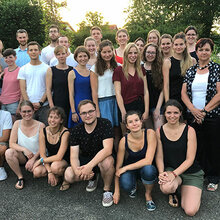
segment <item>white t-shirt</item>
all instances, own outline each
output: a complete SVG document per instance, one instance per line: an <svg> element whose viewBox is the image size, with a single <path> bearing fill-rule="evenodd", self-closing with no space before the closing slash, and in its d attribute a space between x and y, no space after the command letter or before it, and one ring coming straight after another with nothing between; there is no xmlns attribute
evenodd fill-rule
<svg viewBox="0 0 220 220"><path fill-rule="evenodd" d="M46 91L46 73L49 66L42 62L40 65L33 65L29 63L20 68L17 79L21 79L26 81L26 90L29 100L33 103L38 103ZM44 103L45 106L48 103Z"/></svg>
<svg viewBox="0 0 220 220"><path fill-rule="evenodd" d="M66 64L69 66L75 67L79 64L75 61L74 56L71 52L70 54L66 59ZM54 57L50 60L50 64L51 68L52 66L56 66L58 63L58 61L56 57Z"/></svg>
<svg viewBox="0 0 220 220"><path fill-rule="evenodd" d="M207 89L208 82L209 72L205 74L200 74L196 73L195 77L192 84L192 103L195 107L195 108L199 109L203 109L205 106L206 101Z"/></svg>
<svg viewBox="0 0 220 220"><path fill-rule="evenodd" d="M3 130L12 129L12 120L10 112L2 110L0 110L0 137L2 137Z"/></svg>
<svg viewBox="0 0 220 220"><path fill-rule="evenodd" d="M47 64L48 65L50 64L50 60L55 56L54 53L55 47L51 47L49 44L48 46L42 49L41 54L41 61Z"/></svg>
<svg viewBox="0 0 220 220"><path fill-rule="evenodd" d="M113 74L113 70L109 69L108 69L104 71L104 75L102 76L97 75L98 77L98 98L110 97L115 95L115 91L112 79ZM91 68L91 71L95 72L95 66L94 64Z"/></svg>

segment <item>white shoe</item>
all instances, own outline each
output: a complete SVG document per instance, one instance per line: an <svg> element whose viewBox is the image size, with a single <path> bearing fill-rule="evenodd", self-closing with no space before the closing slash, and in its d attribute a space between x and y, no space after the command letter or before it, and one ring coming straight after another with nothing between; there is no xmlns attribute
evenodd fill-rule
<svg viewBox="0 0 220 220"><path fill-rule="evenodd" d="M5 167L0 167L0 181L2 181L6 179L7 179L7 174L4 168Z"/></svg>

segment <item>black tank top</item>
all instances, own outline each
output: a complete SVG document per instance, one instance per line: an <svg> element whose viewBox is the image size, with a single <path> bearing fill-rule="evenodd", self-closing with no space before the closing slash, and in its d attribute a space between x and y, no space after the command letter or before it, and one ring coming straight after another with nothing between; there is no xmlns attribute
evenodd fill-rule
<svg viewBox="0 0 220 220"><path fill-rule="evenodd" d="M48 156L51 156L56 155L60 147L62 137L65 132L69 130L64 130L61 134L57 143L55 144L53 144L49 143L47 137L46 132L46 128L43 128L44 135L45 137L45 141L47 152L48 152ZM66 153L64 155L63 159L67 161L68 163L70 160L70 149L68 145Z"/></svg>
<svg viewBox="0 0 220 220"><path fill-rule="evenodd" d="M125 149L128 156L127 157L124 162L124 165L126 165L134 163L140 160L145 158L147 149L147 140L146 135L147 129L145 129L144 134L144 144L143 148L139 151L135 152L130 149L128 145L127 134L125 136Z"/></svg>
<svg viewBox="0 0 220 220"><path fill-rule="evenodd" d="M163 129L163 125L160 130L160 134L163 150L164 166L166 167L170 167L175 169L181 165L186 159L187 150L188 134L188 126L186 125L181 136L178 140L174 141L169 140L166 136ZM190 167L183 173L193 173L197 172L201 169L197 161L194 160L194 161L191 167Z"/></svg>

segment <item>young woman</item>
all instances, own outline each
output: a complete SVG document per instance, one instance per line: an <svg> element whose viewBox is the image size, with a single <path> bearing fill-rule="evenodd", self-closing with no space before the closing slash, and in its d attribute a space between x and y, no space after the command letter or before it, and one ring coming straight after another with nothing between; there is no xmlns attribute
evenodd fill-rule
<svg viewBox="0 0 220 220"><path fill-rule="evenodd" d="M16 175L18 179L15 186L16 189L23 189L24 185L24 180L23 175L20 168L20 164L25 164L25 168L30 172L33 172L33 167L35 163L39 156L39 130L44 128L44 124L40 122L35 120L32 118L34 113L34 107L30 101L22 101L20 105L20 112L22 119L15 121L12 129L11 134L9 141L9 146L10 148L6 151L5 155L7 163Z"/></svg>
<svg viewBox="0 0 220 220"><path fill-rule="evenodd" d="M116 49L115 50L115 58L118 63L123 64L123 56L125 48L130 38L129 37L128 31L125 29L119 29L116 33L116 39L115 37L117 44L120 46Z"/></svg>
<svg viewBox="0 0 220 220"><path fill-rule="evenodd" d="M126 128L124 123L125 119L126 112L130 110L139 110L142 115L142 119L144 120L148 118L149 110L149 95L147 85L147 81L144 73L141 67L140 62L140 55L139 51L137 47L134 43L129 43L126 47L124 53L124 61L122 66L117 67L114 71L113 76L113 80L115 88L117 102L120 110L119 119L121 123L122 133L125 134L126 132Z"/></svg>
<svg viewBox="0 0 220 220"><path fill-rule="evenodd" d="M152 211L156 209L155 203L153 202L151 194L153 187L153 185L157 177L157 173L156 169L152 164L157 144L155 132L151 129L146 130L142 129L142 125L141 116L135 111L129 111L126 115L125 122L126 120L126 126L131 132L121 139L117 155L116 173L115 180L115 189L113 197L115 205L119 203L120 197L120 187L129 193L130 198L134 198L136 194L137 179L140 178L145 187L145 195L147 210Z"/></svg>
<svg viewBox="0 0 220 220"><path fill-rule="evenodd" d="M215 191L217 190L220 177L220 166L218 161L220 160L220 150L219 146L220 138L219 134L220 124L220 107L219 103L220 99L220 80L219 76L220 70L220 65L210 60L214 45L213 41L208 38L201 38L196 45L196 50L199 60L198 64L187 70L182 89L182 99L188 109L187 116L187 121L196 131L198 139L198 145L197 158L206 175L208 182L207 191Z"/></svg>
<svg viewBox="0 0 220 220"><path fill-rule="evenodd" d="M164 100L163 91L163 85L162 64L162 58L161 54L157 45L153 43L148 43L144 48L142 57L144 62L143 68L145 69L149 94L149 114L152 118L154 123L154 128L155 130L160 127L163 123L163 116L161 113L161 108Z"/></svg>
<svg viewBox="0 0 220 220"><path fill-rule="evenodd" d="M50 108L57 106L62 107L64 110L66 115L68 116L70 111L69 97L68 84L68 77L69 73L73 73L73 67L68 66L66 63L67 51L66 47L60 45L55 48L54 53L58 61L57 65L52 67L47 70L46 79L46 87L47 97L49 104Z"/></svg>
<svg viewBox="0 0 220 220"><path fill-rule="evenodd" d="M172 52L172 36L168 34L163 34L160 39L160 47L162 55L165 60L165 58L169 58L171 57L173 53Z"/></svg>
<svg viewBox="0 0 220 220"><path fill-rule="evenodd" d="M87 37L84 41L84 45L85 47L88 51L90 55L89 61L88 62L86 66L88 70L89 69L90 70L91 68L95 63L97 59L97 55L96 52L97 48L96 41L95 39L91 37Z"/></svg>
<svg viewBox="0 0 220 220"><path fill-rule="evenodd" d="M18 115L19 113L19 104L21 96L19 81L17 78L18 74L20 68L16 65L15 60L16 62L16 53L13 49L9 48L4 51L3 55L6 63L7 63L8 67L4 69L3 73L2 74L4 75L2 89L0 100L2 104L1 107L2 110L8 111L11 113L13 121L15 121L17 113Z"/></svg>
<svg viewBox="0 0 220 220"><path fill-rule="evenodd" d="M92 100L90 81L90 70L88 70L86 66L90 58L90 55L88 51L85 47L81 46L77 47L74 53L74 58L78 63L77 67L68 76L68 77L69 98L71 110L69 116L68 123L68 127L71 128L78 124L81 120L77 107L80 101L86 99Z"/></svg>
<svg viewBox="0 0 220 220"><path fill-rule="evenodd" d="M144 48L145 44L145 43L144 39L140 37L138 37L134 42L137 46L140 52L141 54Z"/></svg>
<svg viewBox="0 0 220 220"><path fill-rule="evenodd" d="M116 149L120 140L119 137L120 133L119 129L117 101L116 100L114 85L112 79L114 69L118 66L115 60L114 51L112 43L108 40L103 40L99 45L97 60L96 64L91 68L92 71L90 79L91 83L92 95L93 101L96 105L97 116L99 117L106 118L110 120L115 131L115 136L118 139L115 141Z"/></svg>
<svg viewBox="0 0 220 220"><path fill-rule="evenodd" d="M65 169L68 165L69 159L70 161L69 136L70 134L67 128L64 127L66 117L64 112L62 108L54 106L49 110L48 117L48 124L50 125L45 128L41 129L39 136L40 154L40 158L35 164L33 170L34 177L38 178L44 176L48 176L48 183L52 186L56 186L60 177L63 176ZM61 186L60 190L67 190L70 185L64 182Z"/></svg>
<svg viewBox="0 0 220 220"><path fill-rule="evenodd" d="M176 34L173 39L173 56L170 58L164 60L163 65L163 72L164 88L163 86L165 100L166 102L170 99L174 99L181 103L184 108L184 105L181 99L181 91L184 77L187 69L195 63L196 63L196 60L190 56L187 50L185 35L183 32L179 32L181 33ZM185 109L183 113L184 115L185 118Z"/></svg>
<svg viewBox="0 0 220 220"><path fill-rule="evenodd" d="M185 30L186 39L188 50L188 51L192 57L194 57L198 63L198 57L195 50L195 46L197 41L198 35L197 29L193 26L188 26Z"/></svg>
<svg viewBox="0 0 220 220"><path fill-rule="evenodd" d="M178 207L178 199L176 195L176 191L179 186L181 186L181 206L184 210L186 214L190 216L194 216L198 212L200 205L203 186L203 177L204 173L201 169L199 165L195 160L197 146L196 135L195 130L191 127L182 122L182 107L178 101L170 99L165 105L164 111L164 115L166 119L167 123L157 130L157 140L158 144L156 158L156 162L159 173L159 182L161 191L166 194L169 194L169 204L174 207Z"/></svg>
<svg viewBox="0 0 220 220"><path fill-rule="evenodd" d="M153 43L157 45L158 47L160 43L160 32L158 30L154 29L150 30L152 31L148 31L150 32L148 33L146 43Z"/></svg>

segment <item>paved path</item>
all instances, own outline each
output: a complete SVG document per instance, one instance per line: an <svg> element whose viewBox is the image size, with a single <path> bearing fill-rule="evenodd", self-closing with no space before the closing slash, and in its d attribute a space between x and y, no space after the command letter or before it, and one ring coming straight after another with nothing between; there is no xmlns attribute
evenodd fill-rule
<svg viewBox="0 0 220 220"><path fill-rule="evenodd" d="M130 220L152 219L158 220L175 219L216 220L220 220L220 190L218 189L216 193L211 193L204 190L202 198L202 202L200 210L195 217L191 218L186 216L181 208L173 208L168 205L167 200L167 196L163 195L159 190L158 185L154 188L153 195L157 208L154 212L148 212L145 207L144 188L140 182L138 186L137 198L133 199L129 198L126 194L122 193L120 203L107 208L103 207L101 203L102 197L102 188L103 184L100 180L97 190L91 193L85 192L86 182L84 182L73 184L69 190L64 192L60 192L58 187L50 187L47 183L47 178L33 179L31 173L24 172L25 181L25 188L19 191L14 188L16 178L7 165L6 169L9 175L8 180L0 182L0 196L1 200L0 205L0 220L15 220L48 219L60 219L64 220L69 219L79 220L84 219L93 220L97 219L104 220L119 220L123 219Z"/></svg>

